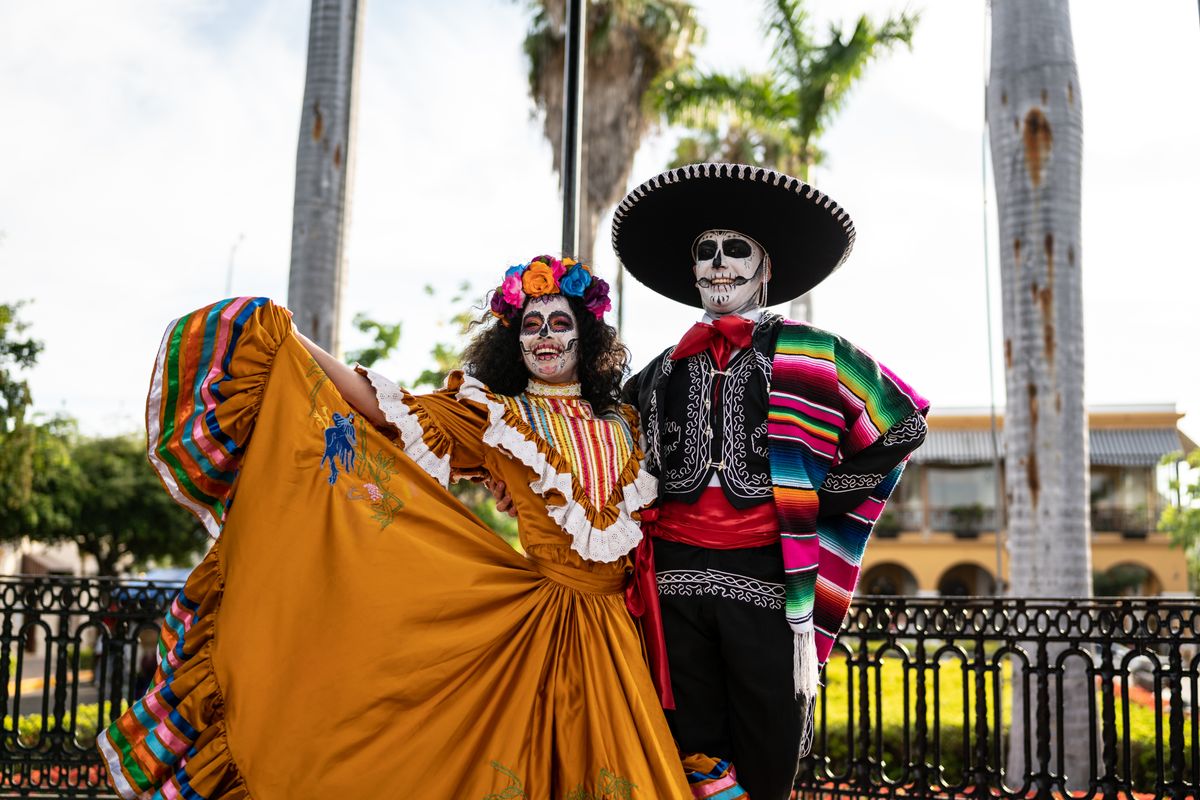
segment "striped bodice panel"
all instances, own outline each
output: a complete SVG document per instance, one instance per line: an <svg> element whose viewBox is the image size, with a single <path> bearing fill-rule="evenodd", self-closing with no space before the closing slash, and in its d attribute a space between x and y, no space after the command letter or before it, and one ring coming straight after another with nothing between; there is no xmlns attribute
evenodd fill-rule
<svg viewBox="0 0 1200 800"><path fill-rule="evenodd" d="M621 474L634 452L634 442L628 426L617 417L596 417L589 403L581 398L547 397L522 394L502 398L509 409L530 425L536 435L567 460L578 484L583 490L593 508L599 510L606 506Z"/></svg>

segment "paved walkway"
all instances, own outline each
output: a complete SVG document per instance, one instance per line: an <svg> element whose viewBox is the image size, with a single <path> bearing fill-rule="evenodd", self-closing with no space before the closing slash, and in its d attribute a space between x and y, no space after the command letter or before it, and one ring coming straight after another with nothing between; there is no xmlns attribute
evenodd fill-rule
<svg viewBox="0 0 1200 800"><path fill-rule="evenodd" d="M20 715L42 712L43 698L48 709L52 707L56 683L53 664L47 686L44 657L39 656L35 657L25 654L20 675L12 677L8 684L8 697L19 695L19 706L16 707ZM76 701L78 705L88 704L97 702L99 693L94 683L95 675L94 670L80 670L77 685L78 697ZM68 676L67 693L68 708L72 702L72 682ZM11 699L9 713L13 710Z"/></svg>

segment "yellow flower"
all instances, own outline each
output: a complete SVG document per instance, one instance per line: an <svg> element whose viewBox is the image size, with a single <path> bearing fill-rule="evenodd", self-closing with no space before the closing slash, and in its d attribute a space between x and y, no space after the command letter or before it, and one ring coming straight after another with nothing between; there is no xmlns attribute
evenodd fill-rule
<svg viewBox="0 0 1200 800"><path fill-rule="evenodd" d="M558 291L551 267L543 262L533 262L522 276L523 289L528 296L535 297L554 293Z"/></svg>

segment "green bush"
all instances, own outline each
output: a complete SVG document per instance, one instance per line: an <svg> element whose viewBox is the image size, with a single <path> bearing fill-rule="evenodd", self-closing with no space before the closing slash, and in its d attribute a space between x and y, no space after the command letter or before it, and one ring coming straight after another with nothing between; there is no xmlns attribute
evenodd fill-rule
<svg viewBox="0 0 1200 800"><path fill-rule="evenodd" d="M934 665L929 665L925 674L926 719L927 733L925 758L931 779L940 774L947 783L971 782L963 773L975 744L975 674L967 672L967 697L964 705L962 661L946 660L936 668L940 705L934 709ZM905 680L903 662L896 658L884 658L881 668L868 671L868 697L870 712L867 752L882 763L883 774L892 779L901 778L900 766L910 760L904 746L904 702ZM822 743L821 704L818 708L814 757L829 757L829 770L835 774L846 772L850 757L849 746L852 734L859 754L864 746L859 740L859 670L848 676L845 660L833 658L827 666L822 678L825 710L825 739ZM1125 734L1120 697L1116 699L1118 774L1131 774L1135 789L1153 789L1157 776L1157 759L1155 709L1129 703L1129 730L1131 765L1124 763L1123 743ZM1001 699L1004 723L1000 753L1007 753L1008 722L1011 718L1010 665L1008 661L1002 663ZM994 672L985 676L989 759L995 748ZM916 747L916 671L910 667L908 679L909 750ZM1185 769L1190 769L1190 712L1184 712ZM939 716L936 730L940 730L940 751L934 748L935 713ZM1165 716L1162 722L1164 738L1170 736ZM1163 741L1164 758L1169 757L1168 741ZM1096 698L1098 714L1102 707L1099 691ZM883 698L879 708L876 704L876 696ZM853 719L853 731L847 725ZM1163 769L1170 776L1169 766Z"/></svg>
<svg viewBox="0 0 1200 800"><path fill-rule="evenodd" d="M84 646L79 650L79 659L78 670L90 670L94 669L95 663L95 653L92 647ZM75 645L66 645L67 663L73 666L75 657Z"/></svg>
<svg viewBox="0 0 1200 800"><path fill-rule="evenodd" d="M10 739L13 734L22 746L33 749L46 749L50 744L41 742L45 731L49 731L54 725L56 718L52 715L46 716L43 725L43 715L36 713L21 716L14 729L12 716L4 717L4 730L6 738ZM77 707L74 724L74 742L80 749L89 749L94 747L100 726L98 704L84 704ZM63 726L70 730L71 720L69 714ZM128 707L128 703L122 703L122 712Z"/></svg>

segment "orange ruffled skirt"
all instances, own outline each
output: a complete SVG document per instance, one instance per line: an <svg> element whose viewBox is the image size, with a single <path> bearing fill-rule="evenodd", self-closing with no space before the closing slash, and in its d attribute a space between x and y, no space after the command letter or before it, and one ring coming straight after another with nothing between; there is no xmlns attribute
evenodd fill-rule
<svg viewBox="0 0 1200 800"><path fill-rule="evenodd" d="M221 537L190 578L163 625L157 685L99 737L113 786L125 798L391 798L613 800L688 798L690 793L642 656L640 641L616 586L559 566L551 579L497 538L388 438L358 420L292 334L288 312L262 299L242 298L212 305L173 323L160 350L149 402L151 460L170 492Z"/></svg>

